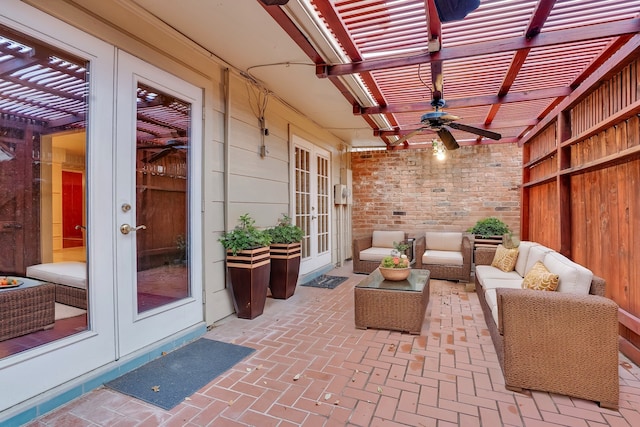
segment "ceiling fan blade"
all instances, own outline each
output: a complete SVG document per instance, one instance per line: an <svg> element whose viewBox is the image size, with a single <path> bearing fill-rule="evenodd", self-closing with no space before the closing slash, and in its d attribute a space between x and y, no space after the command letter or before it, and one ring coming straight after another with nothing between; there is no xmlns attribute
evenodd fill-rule
<svg viewBox="0 0 640 427"><path fill-rule="evenodd" d="M449 130L443 127L437 131L437 133L439 138L443 143L446 149L449 151L455 150L459 148L459 145Z"/></svg>
<svg viewBox="0 0 640 427"><path fill-rule="evenodd" d="M501 139L501 134L486 130L463 124L457 123L450 123L448 124L451 128L463 131L486 137L492 139L497 140Z"/></svg>
<svg viewBox="0 0 640 427"><path fill-rule="evenodd" d="M400 138L396 141L390 143L390 146L396 146L402 144L409 139L423 131L426 128L422 127L421 127L407 134Z"/></svg>
<svg viewBox="0 0 640 427"><path fill-rule="evenodd" d="M440 121L448 123L453 122L461 119L461 117L457 116L447 113L443 112L443 115L439 117Z"/></svg>
<svg viewBox="0 0 640 427"><path fill-rule="evenodd" d="M152 163L156 162L164 157L168 156L170 154L175 151L177 151L178 150L173 147L169 147L162 150L147 157L141 160L145 163Z"/></svg>

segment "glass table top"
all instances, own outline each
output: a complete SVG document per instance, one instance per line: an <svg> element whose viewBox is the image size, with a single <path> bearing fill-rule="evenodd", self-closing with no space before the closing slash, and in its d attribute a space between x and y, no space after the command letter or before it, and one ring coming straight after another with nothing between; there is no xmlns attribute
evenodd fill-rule
<svg viewBox="0 0 640 427"><path fill-rule="evenodd" d="M429 279L430 273L428 270L412 269L408 278L401 281L393 281L385 280L380 272L377 268L355 287L360 288L392 290L414 292L422 292Z"/></svg>

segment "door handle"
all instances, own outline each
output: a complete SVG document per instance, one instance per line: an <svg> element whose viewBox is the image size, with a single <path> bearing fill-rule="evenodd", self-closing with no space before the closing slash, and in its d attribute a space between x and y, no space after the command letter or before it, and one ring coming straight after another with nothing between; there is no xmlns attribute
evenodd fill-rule
<svg viewBox="0 0 640 427"><path fill-rule="evenodd" d="M146 225L132 226L128 224L121 224L120 229L121 233L126 235L130 233L130 232L134 232L138 230L142 230L146 229Z"/></svg>

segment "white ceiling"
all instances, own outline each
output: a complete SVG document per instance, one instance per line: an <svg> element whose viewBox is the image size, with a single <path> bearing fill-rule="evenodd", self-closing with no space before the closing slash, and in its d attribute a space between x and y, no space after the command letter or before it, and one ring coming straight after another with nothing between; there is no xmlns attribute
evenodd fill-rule
<svg viewBox="0 0 640 427"><path fill-rule="evenodd" d="M386 146L381 139L373 136L371 128L362 117L353 114L351 105L329 80L316 77L314 64L271 17L256 0L219 0L215 1L189 0L133 0L141 7L238 70L247 72L282 100L351 146Z"/></svg>

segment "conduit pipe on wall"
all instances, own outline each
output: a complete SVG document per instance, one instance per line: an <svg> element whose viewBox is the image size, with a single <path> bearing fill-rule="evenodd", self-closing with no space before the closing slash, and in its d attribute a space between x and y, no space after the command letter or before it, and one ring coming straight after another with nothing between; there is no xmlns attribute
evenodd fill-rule
<svg viewBox="0 0 640 427"><path fill-rule="evenodd" d="M224 136L223 138L224 142L224 192L223 196L224 214L224 232L228 231L230 211L229 203L230 185L230 158L231 154L230 145L230 134L231 112L231 103L230 96L231 92L230 87L230 69L225 67L224 74L224 109L225 107L223 128Z"/></svg>

